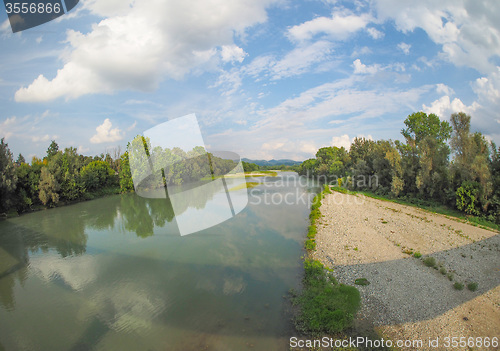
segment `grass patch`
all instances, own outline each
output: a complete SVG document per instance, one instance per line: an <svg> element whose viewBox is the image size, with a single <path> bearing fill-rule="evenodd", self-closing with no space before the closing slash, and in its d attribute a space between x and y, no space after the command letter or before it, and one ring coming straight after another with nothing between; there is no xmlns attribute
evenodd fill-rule
<svg viewBox="0 0 500 351"><path fill-rule="evenodd" d="M421 253L417 251L417 253L416 251L413 255L413 257L417 258L417 259L422 257L422 254Z"/></svg>
<svg viewBox="0 0 500 351"><path fill-rule="evenodd" d="M441 267L439 270L439 271L442 275L446 275L447 271L445 267Z"/></svg>
<svg viewBox="0 0 500 351"><path fill-rule="evenodd" d="M357 278L355 281L355 283L356 285L365 286L369 285L371 283L365 278Z"/></svg>
<svg viewBox="0 0 500 351"><path fill-rule="evenodd" d="M246 188L252 188L260 184L261 183L255 182L245 182L229 189L229 191L235 191L240 190Z"/></svg>
<svg viewBox="0 0 500 351"><path fill-rule="evenodd" d="M455 288L453 289L459 290L463 290L464 288L464 284L457 282L455 282L453 286Z"/></svg>
<svg viewBox="0 0 500 351"><path fill-rule="evenodd" d="M468 290L472 291L473 292L477 290L478 288L478 283L474 282L472 282L468 284L467 285Z"/></svg>
<svg viewBox="0 0 500 351"><path fill-rule="evenodd" d="M449 273L446 275L449 281L452 281L454 276L453 273L449 272L451 273Z"/></svg>
<svg viewBox="0 0 500 351"><path fill-rule="evenodd" d="M292 302L299 307L299 312L295 319L295 325L297 330L305 334L314 336L337 333L347 328L352 326L355 314L359 308L360 304L360 296L359 292L355 287L339 284L333 276L319 261L308 259L304 261L305 274L303 281L303 290L301 294L292 298Z"/></svg>
<svg viewBox="0 0 500 351"><path fill-rule="evenodd" d="M436 265L436 261L434 257L426 257L423 261L424 265L426 265L428 267L435 267Z"/></svg>

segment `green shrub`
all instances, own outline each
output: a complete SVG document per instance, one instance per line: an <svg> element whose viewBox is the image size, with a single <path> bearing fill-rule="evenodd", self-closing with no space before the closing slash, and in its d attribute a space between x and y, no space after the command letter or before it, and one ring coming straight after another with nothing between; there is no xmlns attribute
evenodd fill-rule
<svg viewBox="0 0 500 351"><path fill-rule="evenodd" d="M316 249L316 243L314 239L307 239L305 243L305 247L307 250L311 250L311 251Z"/></svg>
<svg viewBox="0 0 500 351"><path fill-rule="evenodd" d="M431 257L426 257L423 261L424 264L428 267L434 267L436 266L436 262L435 258Z"/></svg>
<svg viewBox="0 0 500 351"><path fill-rule="evenodd" d="M355 281L356 286L357 285L364 286L371 284L370 283L366 278L357 278Z"/></svg>
<svg viewBox="0 0 500 351"><path fill-rule="evenodd" d="M480 184L477 182L466 181L456 190L456 204L457 208L467 214L478 215L480 214L480 206L478 201L478 197L480 190Z"/></svg>
<svg viewBox="0 0 500 351"><path fill-rule="evenodd" d="M417 251L418 252L416 252L412 255L416 258L421 258L422 256L422 254L421 253Z"/></svg>
<svg viewBox="0 0 500 351"><path fill-rule="evenodd" d="M464 284L457 282L455 282L453 286L455 288L453 289L459 290L463 290L464 288Z"/></svg>
<svg viewBox="0 0 500 351"><path fill-rule="evenodd" d="M478 283L474 282L472 282L468 284L467 285L468 290L473 291L473 292L477 290L478 288Z"/></svg>

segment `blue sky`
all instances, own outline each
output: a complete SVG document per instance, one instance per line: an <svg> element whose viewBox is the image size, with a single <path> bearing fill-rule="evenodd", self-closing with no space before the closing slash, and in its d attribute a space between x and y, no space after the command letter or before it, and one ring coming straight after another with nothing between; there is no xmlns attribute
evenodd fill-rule
<svg viewBox="0 0 500 351"><path fill-rule="evenodd" d="M16 157L20 152L27 158L44 156L51 139L55 139L61 148L75 146L82 154L95 155L117 146L123 148L136 135L170 119L196 113L208 149L234 151L245 157L259 159L286 158L301 160L312 157L319 147L334 145L347 147L356 135L376 139L401 139L400 131L407 115L421 110L447 120L453 112L463 111L472 115L472 127L500 145L500 2L469 0L416 1L394 0L349 1L319 0L298 1L276 0L83 0L68 14L56 20L12 35L5 10L0 13L0 137L5 137Z"/></svg>

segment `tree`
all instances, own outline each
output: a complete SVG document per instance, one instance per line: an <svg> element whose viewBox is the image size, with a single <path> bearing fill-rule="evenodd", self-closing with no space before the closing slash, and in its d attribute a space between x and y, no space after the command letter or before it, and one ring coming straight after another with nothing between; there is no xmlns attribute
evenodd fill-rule
<svg viewBox="0 0 500 351"><path fill-rule="evenodd" d="M41 201L44 205L55 206L59 201L59 196L58 192L60 188L59 184L56 180L54 176L50 172L46 166L41 169L41 174L39 186L39 197Z"/></svg>
<svg viewBox="0 0 500 351"><path fill-rule="evenodd" d="M471 117L463 112L451 114L451 121L453 132L451 140L451 144L454 157L452 167L452 186L455 193L460 187L466 190L456 194L458 204L463 194L471 193L474 197L475 205L480 207L486 212L490 203L489 197L492 193L493 187L492 177L490 167L490 145L482 134L478 132L474 133L470 133L470 125ZM471 182L480 184L472 193L471 186Z"/></svg>
<svg viewBox="0 0 500 351"><path fill-rule="evenodd" d="M408 116L404 122L407 128L400 131L406 140L406 145L399 144L399 150L403 158L403 167L404 173L403 178L406 193L417 193L423 197L430 197L441 198L443 194L442 190L445 186L448 178L447 169L449 153L449 149L446 142L450 137L452 128L448 122L439 120L439 117L434 114L427 114L423 112L417 112Z"/></svg>
<svg viewBox="0 0 500 351"><path fill-rule="evenodd" d="M0 141L0 211L7 211L13 204L13 197L16 187L17 180L17 176L15 170L15 166L13 160L12 154L9 148L7 143L4 142L4 137Z"/></svg>
<svg viewBox="0 0 500 351"><path fill-rule="evenodd" d="M121 191L124 192L130 191L134 190L134 187L131 173L130 168L128 152L126 152L121 155L120 159L119 180Z"/></svg>
<svg viewBox="0 0 500 351"><path fill-rule="evenodd" d="M103 161L93 161L86 166L82 168L80 174L87 190L93 191L106 186L112 184L115 172L111 168L107 162Z"/></svg>
<svg viewBox="0 0 500 351"><path fill-rule="evenodd" d="M17 166L19 166L25 163L26 163L26 161L24 157L21 153L19 153L16 163Z"/></svg>
<svg viewBox="0 0 500 351"><path fill-rule="evenodd" d="M49 146L47 150L47 156L49 159L53 156L59 151L59 147L55 140L52 140L50 145Z"/></svg>

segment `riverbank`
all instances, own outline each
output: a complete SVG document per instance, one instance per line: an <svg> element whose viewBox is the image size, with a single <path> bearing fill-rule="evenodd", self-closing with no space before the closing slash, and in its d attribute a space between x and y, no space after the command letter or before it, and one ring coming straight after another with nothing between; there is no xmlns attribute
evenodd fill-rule
<svg viewBox="0 0 500 351"><path fill-rule="evenodd" d="M446 349L445 337L491 338L500 336L500 237L497 231L486 230L417 208L371 198L335 192L324 197L320 210L322 215L317 219L316 250L311 256L333 270L333 274L340 283L353 285L357 280L362 299L362 306L357 316L357 324L372 325L381 336L394 340L427 341L439 339L440 347L432 349ZM400 349L407 350L427 349L428 345L421 347L415 343L413 347L405 347Z"/></svg>

